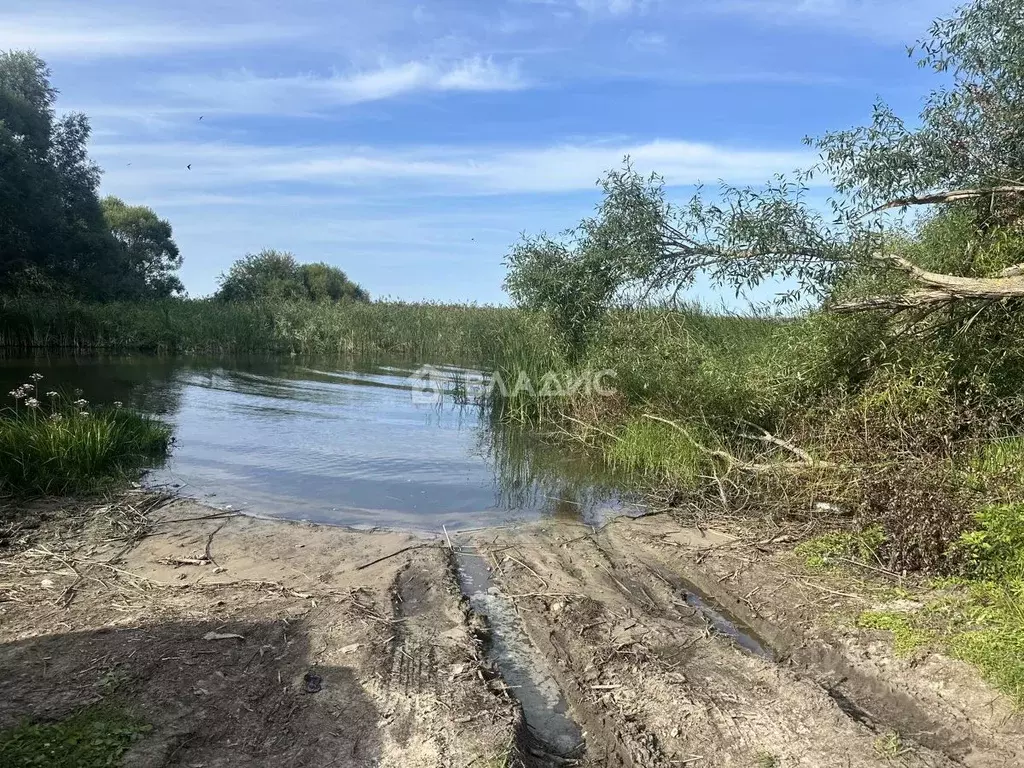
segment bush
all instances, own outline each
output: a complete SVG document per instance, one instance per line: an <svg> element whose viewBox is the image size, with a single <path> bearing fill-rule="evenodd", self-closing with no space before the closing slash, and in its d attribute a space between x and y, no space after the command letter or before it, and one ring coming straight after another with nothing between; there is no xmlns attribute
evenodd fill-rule
<svg viewBox="0 0 1024 768"><path fill-rule="evenodd" d="M88 402L80 397L76 399L54 391L42 394L37 390L41 375L33 374L32 381L11 392L15 404L0 411L0 494L15 495L90 493L125 478L158 461L164 456L171 440L171 430L161 422L115 404L109 407L89 408Z"/></svg>

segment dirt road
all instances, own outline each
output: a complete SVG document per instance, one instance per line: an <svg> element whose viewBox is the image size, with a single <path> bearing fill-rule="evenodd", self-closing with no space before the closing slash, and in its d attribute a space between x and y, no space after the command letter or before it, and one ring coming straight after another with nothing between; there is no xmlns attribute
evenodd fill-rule
<svg viewBox="0 0 1024 768"><path fill-rule="evenodd" d="M1024 764L1024 730L1019 717L965 666L936 656L909 662L893 659L882 639L826 626L827 616L853 609L861 597L800 573L786 556L721 533L686 529L664 516L616 522L598 531L564 521L458 535L448 540L252 519L181 501L159 504L141 494L98 509L51 509L7 527L0 541L0 730L26 718L56 720L96 701L116 702L154 726L126 755L126 766L481 766L546 765L638 766L1007 766ZM555 684L571 706L557 716L582 732L583 744L555 743L530 724L560 699ZM471 604L461 592L457 562L470 557L489 580ZM506 662L518 631L534 646L518 659L523 679Z"/></svg>

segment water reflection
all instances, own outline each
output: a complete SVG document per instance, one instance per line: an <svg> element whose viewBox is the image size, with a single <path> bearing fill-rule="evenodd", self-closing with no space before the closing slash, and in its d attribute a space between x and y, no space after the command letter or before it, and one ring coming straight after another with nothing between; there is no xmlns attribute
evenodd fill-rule
<svg viewBox="0 0 1024 768"><path fill-rule="evenodd" d="M87 398L101 403L119 400L173 423L177 440L169 462L149 474L149 483L175 485L188 495L261 514L339 524L430 529L478 526L540 516L596 521L619 508L614 479L586 454L546 440L536 432L506 425L488 410L459 400L457 381L474 372L458 365L437 365L456 393L428 403L413 396L417 384L408 380L420 367L420 361L388 359L313 360L297 358L162 358L141 356L109 358L45 358L0 361L0 383L6 392L36 370L44 374L44 386L80 387Z"/></svg>

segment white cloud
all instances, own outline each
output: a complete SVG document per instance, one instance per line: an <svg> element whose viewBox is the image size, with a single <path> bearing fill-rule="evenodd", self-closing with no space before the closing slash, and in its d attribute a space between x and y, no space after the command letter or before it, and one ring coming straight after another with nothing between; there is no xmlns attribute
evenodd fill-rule
<svg viewBox="0 0 1024 768"><path fill-rule="evenodd" d="M639 170L660 172L669 185L683 186L722 179L735 183L761 183L777 173L809 165L814 159L807 153L733 148L678 140L658 140L642 143L595 142L524 148L496 147L418 147L390 150L344 146L259 146L225 143L158 143L130 146L97 144L92 155L108 170L104 183L105 190L143 201L158 194L162 197L208 195L244 189L257 195L260 185L297 184L313 190L334 187L357 189L366 194L393 195L394 183L400 183L405 196L474 196L502 194L556 193L592 190L596 179L608 168L617 167L628 153Z"/></svg>
<svg viewBox="0 0 1024 768"><path fill-rule="evenodd" d="M510 91L525 88L528 84L514 64L500 66L490 58L476 57L453 62L417 61L325 77L312 74L282 77L264 77L245 71L220 76L203 74L191 77L175 76L161 81L163 90L210 112L226 112L246 114L280 113L287 114L314 113L323 108L382 100L418 91Z"/></svg>
<svg viewBox="0 0 1024 768"><path fill-rule="evenodd" d="M303 34L304 30L286 25L184 23L167 20L148 20L134 21L121 17L75 13L18 15L0 12L0 27L3 47L10 49L33 49L45 57L62 58L66 57L149 56L187 49L230 47L287 40Z"/></svg>
<svg viewBox="0 0 1024 768"><path fill-rule="evenodd" d="M591 14L600 13L606 13L615 16L619 16L628 14L643 4L637 0L576 0L576 4L584 11Z"/></svg>
<svg viewBox="0 0 1024 768"><path fill-rule="evenodd" d="M630 35L627 40L627 45L638 51L651 52L664 50L667 44L667 39L665 35L657 33L644 32L638 30Z"/></svg>

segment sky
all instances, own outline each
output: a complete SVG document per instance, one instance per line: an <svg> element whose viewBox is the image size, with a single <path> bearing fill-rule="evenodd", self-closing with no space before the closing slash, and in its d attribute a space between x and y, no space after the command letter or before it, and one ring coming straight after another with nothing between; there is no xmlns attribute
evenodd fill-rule
<svg viewBox="0 0 1024 768"><path fill-rule="evenodd" d="M546 0L178 0L174 3L151 0L0 0L0 49L33 49L49 62L61 109L86 112L93 127L91 154L104 170L101 192L151 207L171 223L185 262L180 274L191 296L209 295L233 260L265 248L292 251L300 261L324 261L338 266L377 297L411 300L505 303L503 257L521 235L561 231L594 210L597 178L630 154L638 169L664 175L671 198L688 199L696 184L758 184L816 161L801 138L865 123L879 97L912 119L933 82L907 58L906 46L923 36L931 19L954 8L953 0Z"/></svg>

